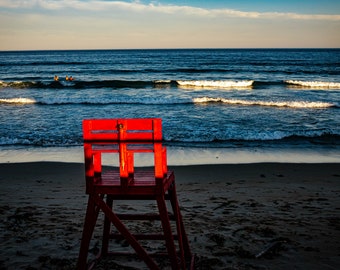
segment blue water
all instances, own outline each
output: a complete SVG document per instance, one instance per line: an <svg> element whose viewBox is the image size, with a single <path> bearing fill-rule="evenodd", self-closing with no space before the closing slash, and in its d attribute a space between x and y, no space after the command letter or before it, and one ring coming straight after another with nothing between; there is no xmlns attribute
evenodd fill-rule
<svg viewBox="0 0 340 270"><path fill-rule="evenodd" d="M46 51L0 52L0 148L51 147L80 146L82 142L81 121L86 118L159 117L163 119L164 140L166 144L172 146L218 148L241 148L340 149L340 49L209 49L199 50L109 50L87 51ZM75 81L66 81L65 76L73 76ZM59 81L53 81L55 75L59 75Z"/></svg>

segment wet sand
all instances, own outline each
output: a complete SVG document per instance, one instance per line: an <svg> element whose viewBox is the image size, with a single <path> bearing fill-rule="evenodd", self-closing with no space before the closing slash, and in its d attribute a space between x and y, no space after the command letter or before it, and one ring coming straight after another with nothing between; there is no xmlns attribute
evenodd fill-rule
<svg viewBox="0 0 340 270"><path fill-rule="evenodd" d="M295 163L253 163L251 164L231 164L176 166L170 167L175 171L178 194L183 217L192 250L196 255L196 269L340 269L340 163L303 164ZM84 165L79 163L42 162L0 164L0 238L0 269L74 269L76 264L87 200L84 187ZM132 260L118 258L102 262L96 269L142 269L144 264L138 264ZM98 231L91 246L93 252L95 253L102 232Z"/></svg>

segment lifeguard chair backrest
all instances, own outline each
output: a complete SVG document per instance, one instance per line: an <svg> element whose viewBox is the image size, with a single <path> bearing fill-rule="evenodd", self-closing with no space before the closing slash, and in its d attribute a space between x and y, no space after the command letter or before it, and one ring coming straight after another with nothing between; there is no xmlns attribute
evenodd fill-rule
<svg viewBox="0 0 340 270"><path fill-rule="evenodd" d="M159 118L139 118L137 119L87 119L83 120L83 137L85 141L153 141L162 141L162 120Z"/></svg>
<svg viewBox="0 0 340 270"><path fill-rule="evenodd" d="M162 120L158 118L141 118L137 119L87 119L83 120L83 132L85 156L85 166L88 186L90 191L92 182L94 175L101 175L101 153L119 153L119 161L121 184L126 187L127 180L134 172L134 162L133 153L144 152L154 153L155 179L162 179L167 172L166 148L162 146ZM115 144L119 147L109 147Z"/></svg>

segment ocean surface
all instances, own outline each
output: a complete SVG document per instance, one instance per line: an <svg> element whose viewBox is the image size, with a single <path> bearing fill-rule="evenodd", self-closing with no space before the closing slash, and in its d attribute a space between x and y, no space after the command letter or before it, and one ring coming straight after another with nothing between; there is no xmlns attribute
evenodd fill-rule
<svg viewBox="0 0 340 270"><path fill-rule="evenodd" d="M0 151L27 149L46 151L70 147L82 147L81 123L83 118L116 118L159 117L163 119L164 142L167 146L182 149L223 149L231 152L246 149L250 151L275 150L320 151L340 158L340 49L188 49L174 50L90 50L68 51L28 51L0 52ZM72 76L74 81L66 81L66 76ZM54 75L59 76L59 81L54 81Z"/></svg>

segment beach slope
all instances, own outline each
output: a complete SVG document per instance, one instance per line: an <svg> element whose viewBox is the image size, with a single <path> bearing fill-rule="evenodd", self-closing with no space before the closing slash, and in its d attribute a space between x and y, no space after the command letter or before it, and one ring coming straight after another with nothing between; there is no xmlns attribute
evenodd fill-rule
<svg viewBox="0 0 340 270"><path fill-rule="evenodd" d="M252 164L201 165L171 167L175 172L179 199L186 228L192 250L196 255L196 269L340 269L340 165L335 163L306 164L286 163L258 163ZM74 269L76 264L87 200L84 185L84 165L76 163L43 162L33 163L12 163L0 164L0 269ZM97 269L140 269L139 265L127 261L115 260L110 262L111 267L105 266L108 262L100 264ZM98 243L97 239L90 246L95 253ZM96 237L100 238L100 231Z"/></svg>

